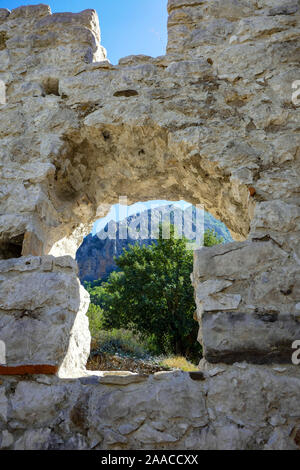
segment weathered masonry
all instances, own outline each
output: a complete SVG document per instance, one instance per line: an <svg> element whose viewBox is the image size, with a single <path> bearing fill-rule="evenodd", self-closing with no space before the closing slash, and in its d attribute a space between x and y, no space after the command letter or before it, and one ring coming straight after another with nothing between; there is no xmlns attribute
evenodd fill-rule
<svg viewBox="0 0 300 470"><path fill-rule="evenodd" d="M0 104L0 448L23 449L225 449L300 449L300 366L292 364L292 343L300 338L300 265L299 150L300 108L292 100L292 84L300 78L300 2L296 0L169 0L168 45L165 57L130 56L111 66L100 43L99 21L95 11L52 14L47 5L21 7L12 11L0 8L0 79L6 88L6 104ZM195 254L193 280L204 355L198 375L183 372L161 373L149 377L127 373L90 373L85 370L90 340L87 317L88 296L78 281L76 264L72 257L94 220L125 194L131 202L150 199L184 199L194 204L201 203L228 226L236 242L227 245L202 249Z"/></svg>

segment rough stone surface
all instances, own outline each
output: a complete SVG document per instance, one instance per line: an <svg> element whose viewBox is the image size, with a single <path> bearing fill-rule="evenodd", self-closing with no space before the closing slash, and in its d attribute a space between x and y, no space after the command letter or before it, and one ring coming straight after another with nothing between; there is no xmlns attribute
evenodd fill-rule
<svg viewBox="0 0 300 470"><path fill-rule="evenodd" d="M201 250L196 253L193 274L201 339L207 359L221 362L218 366L202 363L204 380L193 380L187 373L159 374L134 384L131 378L93 376L83 372L69 381L53 376L37 375L33 377L0 376L0 448L21 449L155 449L297 449L300 441L299 368L288 361L288 346L298 332L300 295L299 288L300 251L299 236L299 106L292 101L292 82L299 80L300 12L298 0L169 0L168 40L167 53L163 57L129 56L112 66L106 58L106 52L100 44L100 28L95 11L52 14L47 5L25 6L11 11L0 9L0 79L6 86L6 104L0 104L0 340L6 343L5 362L11 367L30 367L27 372L42 372L32 366L61 367L61 375L73 375L88 353L85 311L87 296L80 288L73 263L63 255L73 255L96 218L104 216L120 196L128 195L128 203L148 199L186 200L194 204L199 203L228 226L236 242L227 246ZM259 362L270 362L270 349L273 365L255 365L246 363L259 356ZM265 339L264 345L258 343L258 338Z"/></svg>
<svg viewBox="0 0 300 470"><path fill-rule="evenodd" d="M82 383L82 379L64 380L52 376L45 381L43 376L37 376L35 380L22 380L15 378L5 378L4 385L6 392L6 413L0 416L0 448L44 450L49 449L236 449L300 449L298 440L300 416L300 368L295 366L288 366L283 370L277 367L257 366L241 363L230 366L223 365L218 371L205 362L202 366L202 381L192 380L188 373L180 372L163 373L151 376L142 383L114 384L103 384L98 381Z"/></svg>
<svg viewBox="0 0 300 470"><path fill-rule="evenodd" d="M266 310L263 312L257 312L253 314L245 313L228 312L206 313L202 316L201 324L205 358L212 363L225 362L230 364L234 362L246 360L253 363L280 363L291 364L292 344L300 338L300 322L288 315L280 314Z"/></svg>
<svg viewBox="0 0 300 470"><path fill-rule="evenodd" d="M76 275L77 271L75 262L71 257L55 258L51 256L37 257L27 257L0 261L0 339L5 348L0 369L0 374L12 374L55 373L59 371L63 375L75 373L84 368L89 354L90 344L90 336L86 314L89 302L89 295L80 284Z"/></svg>
<svg viewBox="0 0 300 470"><path fill-rule="evenodd" d="M255 363L281 362L291 364L292 346L293 342L300 338L300 317L296 302L299 297L300 273L300 266L290 254L271 240L227 244L227 245L201 249L195 253L193 280L195 287L195 296L197 307L197 315L200 326L199 339L203 345L205 358L210 361L231 363L243 360Z"/></svg>
<svg viewBox="0 0 300 470"><path fill-rule="evenodd" d="M1 107L2 118L0 128L2 177L1 186L1 239L5 254L23 245L23 254L74 254L96 217L107 212L110 204L117 202L120 195L126 194L131 201L162 198L173 200L183 198L195 204L199 203L225 222L236 239L244 240L252 226L250 235L261 238L269 236L289 250L295 249L299 235L299 201L297 197L299 186L299 164L297 127L299 111L292 103L292 83L299 76L299 2L261 2L226 0L189 1L169 1L168 42L167 54L163 57L129 56L113 66L106 59L100 41L98 18L92 9L77 14L61 13L51 15L49 7L44 5L21 7L11 12L2 11L0 24L1 42L0 79L6 83L7 104ZM273 224L274 217L278 217L278 202L290 212L288 218Z"/></svg>

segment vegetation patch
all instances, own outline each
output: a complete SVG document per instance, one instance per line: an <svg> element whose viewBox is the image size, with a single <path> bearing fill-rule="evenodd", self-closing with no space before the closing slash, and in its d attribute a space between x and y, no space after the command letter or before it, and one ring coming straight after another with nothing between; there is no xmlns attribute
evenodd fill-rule
<svg viewBox="0 0 300 470"><path fill-rule="evenodd" d="M142 365L135 361L150 361L152 368L161 367L160 370L178 368L189 371L197 370L197 365L201 357L201 345L197 342L198 324L194 319L195 307L193 287L189 278L193 268L193 251L187 248L187 239L177 238L175 228L171 226L171 239L163 239L161 231L158 241L147 246L131 245L116 261L118 270L111 273L107 281L97 281L84 284L91 296L91 303L88 313L93 341L89 367L96 367L110 371L109 361L116 368L130 367L129 371L138 368ZM213 230L206 230L204 240L205 247L224 242Z"/></svg>

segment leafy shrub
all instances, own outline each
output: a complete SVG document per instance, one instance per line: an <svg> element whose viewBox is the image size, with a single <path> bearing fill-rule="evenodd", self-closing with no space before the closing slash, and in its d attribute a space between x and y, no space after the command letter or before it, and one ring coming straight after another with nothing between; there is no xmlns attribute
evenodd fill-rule
<svg viewBox="0 0 300 470"><path fill-rule="evenodd" d="M91 331L93 336L100 334L102 341L103 352L114 351L126 351L132 347L138 352L138 346L136 338L142 338L147 350L157 355L165 354L170 355L186 356L191 360L198 360L201 355L201 346L197 341L198 325L193 318L196 307L194 301L194 291L190 281L190 274L193 269L193 252L187 249L186 240L176 238L174 226L171 226L171 239L163 239L161 235L159 240L149 246L131 245L116 261L119 271L112 272L107 282L96 281L92 283L85 283L90 294L92 303L88 314L90 319ZM208 246L223 243L223 239L213 230L207 230L204 235L204 245ZM102 330L111 330L105 338ZM127 329L133 331L129 340ZM124 333L116 333L117 330Z"/></svg>
<svg viewBox="0 0 300 470"><path fill-rule="evenodd" d="M94 348L93 354L99 354L104 353L124 355L142 359L150 357L154 352L151 346L151 343L141 339L131 331L123 329L115 329L115 328L109 331L105 330L98 330L97 334L94 338Z"/></svg>
<svg viewBox="0 0 300 470"><path fill-rule="evenodd" d="M101 307L92 303L90 303L87 315L89 319L89 326L92 337L93 337L97 336L98 332L103 328L103 322L104 320L103 315L103 311Z"/></svg>

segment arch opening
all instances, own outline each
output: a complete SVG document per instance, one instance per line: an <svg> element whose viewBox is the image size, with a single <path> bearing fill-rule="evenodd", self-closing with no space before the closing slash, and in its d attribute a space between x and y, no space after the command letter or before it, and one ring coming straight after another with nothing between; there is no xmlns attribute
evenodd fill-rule
<svg viewBox="0 0 300 470"><path fill-rule="evenodd" d="M126 195L129 205L140 201L161 200L177 201L184 200L194 205L203 204L204 209L227 226L234 241L242 241L247 238L255 205L255 196L249 187L227 174L213 161L203 156L194 143L172 141L167 130L156 125L94 125L83 126L80 132L65 135L61 153L54 159L55 175L50 184L49 190L52 202L60 217L59 225L48 230L45 251L56 256L69 254L74 256L83 239L91 230L92 225L96 219L105 216L113 205L118 203L120 197Z"/></svg>
<svg viewBox="0 0 300 470"><path fill-rule="evenodd" d="M107 216L95 222L92 232L83 241L76 254L80 280L91 296L91 301L88 312L92 342L91 354L86 367L91 370L128 370L141 373L178 368L185 370L195 370L201 357L201 348L197 340L198 328L195 313L196 307L190 275L193 269L193 252L199 243L209 247L215 244L233 242L227 227L204 211L183 201L151 201L125 206L127 198L122 197L118 205L114 205ZM165 261L161 267L162 257Z"/></svg>

